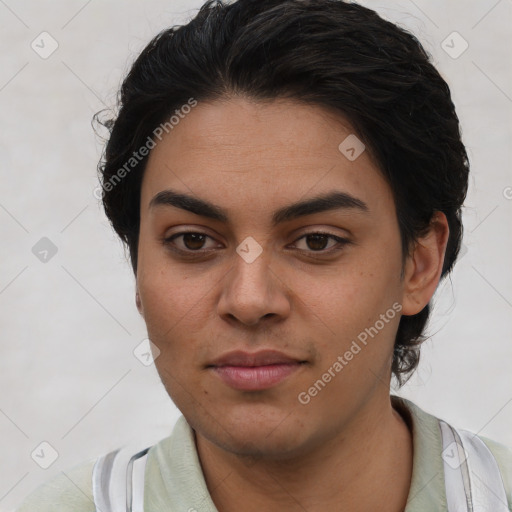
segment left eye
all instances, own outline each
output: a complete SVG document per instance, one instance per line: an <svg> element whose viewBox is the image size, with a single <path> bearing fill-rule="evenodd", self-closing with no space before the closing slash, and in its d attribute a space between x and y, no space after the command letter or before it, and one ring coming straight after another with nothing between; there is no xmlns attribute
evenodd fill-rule
<svg viewBox="0 0 512 512"><path fill-rule="evenodd" d="M338 245L341 246L348 244L350 242L346 239L331 234L325 233L309 233L299 238L295 243L302 240L306 242L307 249L298 249L305 250L309 252L328 252L332 249ZM329 239L334 242L331 246L327 247Z"/></svg>

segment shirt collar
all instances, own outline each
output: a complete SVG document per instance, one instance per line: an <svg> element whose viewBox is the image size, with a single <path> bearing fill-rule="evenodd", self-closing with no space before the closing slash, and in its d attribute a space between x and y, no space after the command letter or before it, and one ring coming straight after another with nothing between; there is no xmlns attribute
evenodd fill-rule
<svg viewBox="0 0 512 512"><path fill-rule="evenodd" d="M147 464L145 507L149 510L194 510L198 512L218 512L210 496L201 467L196 448L193 430L188 424L183 416L179 416L171 435L153 446ZM408 400L391 394L392 405L403 417L412 433L413 443L413 467L410 488L405 512L417 512L426 510L447 511L444 481L444 470L441 456L442 443L438 420Z"/></svg>
<svg viewBox="0 0 512 512"><path fill-rule="evenodd" d="M442 512L447 510L444 477L444 468L441 456L442 450L442 439L438 419L422 410L411 401L391 394L392 406L400 413L408 425L412 433L413 445L413 467L410 488L405 512L412 512L428 510L434 510Z"/></svg>

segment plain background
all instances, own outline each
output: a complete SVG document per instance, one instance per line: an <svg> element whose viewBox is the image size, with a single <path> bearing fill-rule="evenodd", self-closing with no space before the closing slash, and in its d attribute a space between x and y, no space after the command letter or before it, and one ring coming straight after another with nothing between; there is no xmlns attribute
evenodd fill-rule
<svg viewBox="0 0 512 512"><path fill-rule="evenodd" d="M93 194L101 143L91 128L91 117L100 109L113 106L120 81L139 52L158 31L191 18L202 1L167 0L135 1L108 0L72 1L0 0L0 110L1 114L0 165L0 322L1 348L0 369L0 511L12 510L28 492L59 472L129 442L144 447L168 435L179 413L166 394L153 366L144 367L132 352L147 335L134 303L134 279L123 250ZM360 2L410 30L420 39L452 89L472 167L470 190L464 213L465 233L463 254L451 278L440 285L429 331L434 337L424 345L420 369L400 394L414 400L420 407L461 427L512 446L512 265L512 202L511 147L512 79L512 1L369 0ZM45 440L60 454L46 471L34 462L30 454ZM45 30L58 42L58 49L45 60L30 47ZM44 236L51 240L58 252L45 262L39 260L31 250ZM468 47L457 59L452 57L464 48L466 40Z"/></svg>

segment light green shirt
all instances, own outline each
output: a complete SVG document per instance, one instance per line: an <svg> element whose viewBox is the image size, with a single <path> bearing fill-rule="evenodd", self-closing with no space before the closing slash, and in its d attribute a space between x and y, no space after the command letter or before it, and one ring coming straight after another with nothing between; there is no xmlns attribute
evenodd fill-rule
<svg viewBox="0 0 512 512"><path fill-rule="evenodd" d="M200 512L218 512L207 489L195 446L194 433L182 415L178 420L170 436L153 445L148 454L145 477L144 512L186 512L193 510ZM392 396L393 405L409 424L413 437L413 468L411 485L405 512L447 512L442 453L442 440L437 418L427 413L408 400ZM92 490L92 472L95 458L60 474L39 487L28 496L16 512L95 512ZM507 491L508 507L512 512L512 449L483 437L479 436L496 458Z"/></svg>

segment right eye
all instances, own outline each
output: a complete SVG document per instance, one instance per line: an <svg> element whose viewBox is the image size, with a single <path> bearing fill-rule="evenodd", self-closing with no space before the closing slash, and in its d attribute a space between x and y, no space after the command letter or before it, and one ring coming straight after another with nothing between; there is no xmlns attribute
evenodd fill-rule
<svg viewBox="0 0 512 512"><path fill-rule="evenodd" d="M166 246L171 246L172 249L182 253L194 253L209 252L213 247L206 249L203 248L206 239L214 239L204 233L188 231L174 234L164 239L162 243ZM175 240L182 239L180 243L176 245Z"/></svg>

